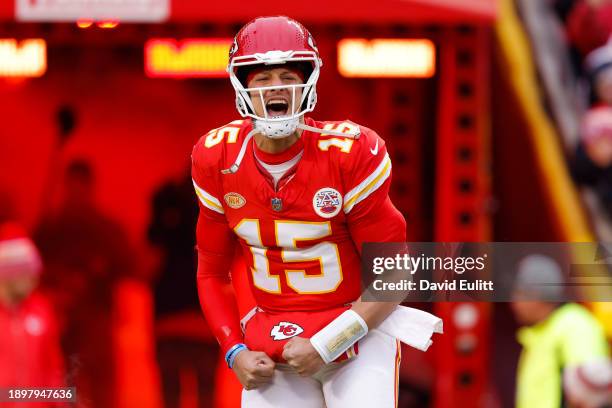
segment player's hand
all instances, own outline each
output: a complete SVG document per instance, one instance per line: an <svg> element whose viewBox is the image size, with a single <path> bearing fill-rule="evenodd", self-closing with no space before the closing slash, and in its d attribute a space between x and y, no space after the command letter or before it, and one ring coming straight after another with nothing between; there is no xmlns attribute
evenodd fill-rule
<svg viewBox="0 0 612 408"><path fill-rule="evenodd" d="M294 337L285 344L282 356L292 368L293 368L302 376L311 376L318 372L325 364L321 357L309 340L301 337Z"/></svg>
<svg viewBox="0 0 612 408"><path fill-rule="evenodd" d="M259 351L254 351L246 350L240 352L235 359L232 368L243 387L247 390L251 390L268 383L273 379L275 364L266 353Z"/></svg>

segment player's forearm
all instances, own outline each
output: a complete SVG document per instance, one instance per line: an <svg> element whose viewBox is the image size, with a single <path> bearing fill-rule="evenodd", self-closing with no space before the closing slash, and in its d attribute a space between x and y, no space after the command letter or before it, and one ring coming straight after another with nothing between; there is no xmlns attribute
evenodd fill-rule
<svg viewBox="0 0 612 408"><path fill-rule="evenodd" d="M399 302L363 302L360 297L352 306L352 310L359 314L362 319L364 320L367 325L369 330L371 330L375 328L391 314L396 308Z"/></svg>
<svg viewBox="0 0 612 408"><path fill-rule="evenodd" d="M197 283L198 292L201 308L211 330L219 343L224 354L234 346L243 340L236 299L229 278L229 272L234 253L234 243L231 231L223 217L201 206L196 231L198 256Z"/></svg>
<svg viewBox="0 0 612 408"><path fill-rule="evenodd" d="M236 300L231 285L218 277L205 276L207 277L198 276L198 291L201 308L211 330L219 343L223 355L234 346L243 341L243 335L240 327L239 316Z"/></svg>
<svg viewBox="0 0 612 408"><path fill-rule="evenodd" d="M210 328L220 345L222 353L226 353L235 345L242 342L243 336L240 326L240 319L234 292L229 279L229 272L231 256L221 254L206 250L204 246L198 246L198 255L197 286L201 308Z"/></svg>

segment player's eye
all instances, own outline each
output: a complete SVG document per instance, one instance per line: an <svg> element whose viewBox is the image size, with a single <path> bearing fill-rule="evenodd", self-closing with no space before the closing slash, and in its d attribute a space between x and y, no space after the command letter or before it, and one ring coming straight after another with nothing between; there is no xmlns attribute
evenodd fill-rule
<svg viewBox="0 0 612 408"><path fill-rule="evenodd" d="M266 82L270 80L270 76L269 75L262 74L254 76L253 81L254 82L258 83L262 83Z"/></svg>

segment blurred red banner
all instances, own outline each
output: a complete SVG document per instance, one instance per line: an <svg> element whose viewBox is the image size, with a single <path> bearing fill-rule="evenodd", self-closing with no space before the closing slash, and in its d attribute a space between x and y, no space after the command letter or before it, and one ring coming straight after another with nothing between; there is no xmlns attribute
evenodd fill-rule
<svg viewBox="0 0 612 408"><path fill-rule="evenodd" d="M25 22L72 22L83 19L102 21L110 20L128 22L162 22L167 20L169 16L170 0L48 0L15 0L15 20Z"/></svg>
<svg viewBox="0 0 612 408"><path fill-rule="evenodd" d="M108 0L108 4L115 4L115 9L140 7L146 13L138 15L130 14L123 18L119 15L104 15L96 14L93 18L117 19L124 21L154 21L232 23L247 21L257 16L283 14L310 23L345 23L349 22L388 23L459 23L492 22L497 14L497 0L380 0L375 3L369 0L337 0L333 2L322 0L313 0L306 2L292 2L281 4L267 0L251 0L247 2L236 2L231 5L225 2L198 0L168 0L169 12L167 19L164 13L164 0L149 0L149 2L137 2L133 0L114 1ZM17 5L21 3L28 5L30 9L37 5L47 4L42 9L47 9L52 5L70 8L66 13L64 21L75 21L79 18L92 17L86 16L75 17L76 10L87 4L104 4L104 1L88 0L74 0L70 2L57 0L38 3L38 0L0 0L0 20L15 20L18 14ZM57 21L63 17L55 14L45 17L43 13L36 18L33 13L27 14L37 21Z"/></svg>

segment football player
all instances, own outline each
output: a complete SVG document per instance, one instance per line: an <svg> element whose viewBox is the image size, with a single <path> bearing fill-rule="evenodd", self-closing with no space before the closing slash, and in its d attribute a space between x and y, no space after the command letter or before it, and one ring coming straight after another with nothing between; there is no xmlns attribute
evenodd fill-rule
<svg viewBox="0 0 612 408"><path fill-rule="evenodd" d="M316 85L322 63L313 37L300 23L287 17L259 17L245 25L236 36L230 52L228 71L236 96L237 109L243 118L208 132L194 146L192 175L201 208L197 228L199 261L197 279L202 309L219 342L228 364L244 387L242 402L245 407L395 407L397 396L397 379L400 350L397 339L376 328L397 307L396 303L361 302L360 297L360 254L363 242L405 242L406 222L388 196L391 177L391 162L383 140L372 130L350 121L316 121L305 116L316 104ZM236 241L240 245L248 266L248 278L257 306L240 321L235 299L223 291Z"/></svg>

